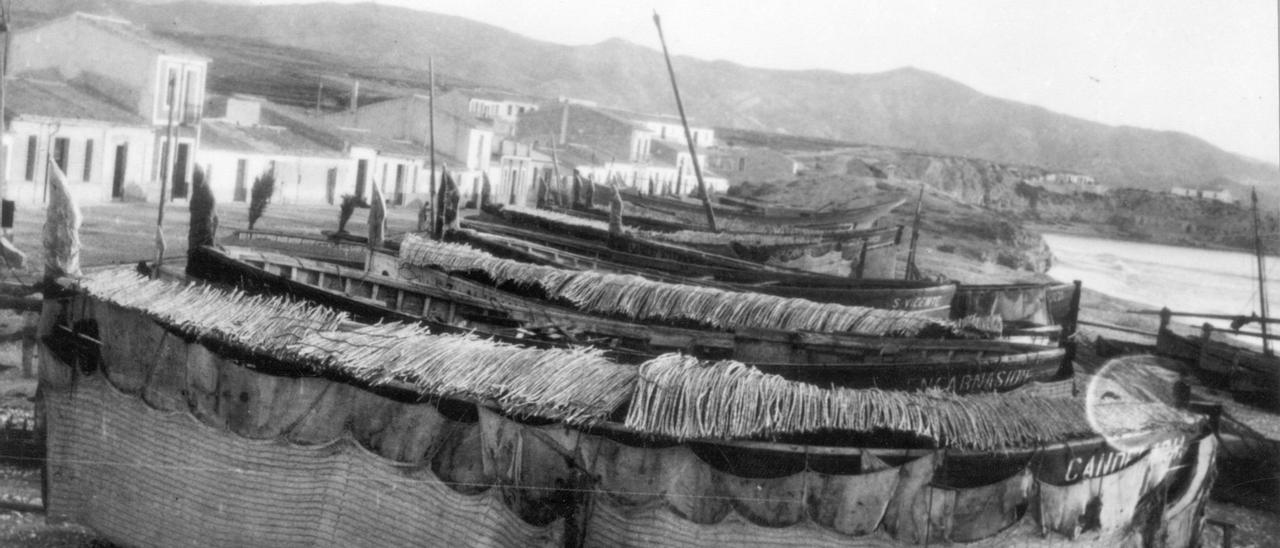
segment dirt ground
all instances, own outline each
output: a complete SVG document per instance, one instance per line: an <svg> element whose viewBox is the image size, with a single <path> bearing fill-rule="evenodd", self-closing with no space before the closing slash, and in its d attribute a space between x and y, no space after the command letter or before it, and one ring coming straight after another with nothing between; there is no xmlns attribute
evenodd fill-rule
<svg viewBox="0 0 1280 548"><path fill-rule="evenodd" d="M16 446L0 437L0 547L107 547L111 545L84 528L71 524L46 524L41 507L41 473L37 462L5 457L15 454ZM156 204L109 204L85 208L82 233L84 266L152 260ZM0 422L29 419L32 413L37 381L21 372L21 352L19 343L0 344ZM1257 547L1280 546L1280 516L1269 512L1217 501L1210 504L1208 517L1235 525L1233 546ZM257 228L268 230L318 230L336 228L337 207L270 207ZM34 281L42 268L38 245L44 215L20 209L14 240L28 255L28 265L21 270L1 269L0 278ZM1082 300L1082 319L1156 330L1156 319L1124 314L1134 304L1086 290ZM169 257L178 257L185 251L187 222L185 206L170 207L166 217L166 238ZM970 265L959 254L941 260L960 261L950 267L988 275L996 279L1028 278L1026 271L993 271L1004 267L974 260ZM222 235L246 226L246 212L243 203L220 207ZM391 210L388 215L389 233L410 231L416 223L416 213L411 207ZM10 312L0 311L0 335L20 329L26 320ZM358 210L347 229L358 235L364 232L367 210ZM1221 546L1222 529L1206 527L1203 546Z"/></svg>

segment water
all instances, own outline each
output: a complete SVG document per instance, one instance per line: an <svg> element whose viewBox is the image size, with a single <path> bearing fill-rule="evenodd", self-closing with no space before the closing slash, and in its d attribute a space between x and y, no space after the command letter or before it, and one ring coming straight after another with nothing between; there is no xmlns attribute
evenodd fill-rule
<svg viewBox="0 0 1280 548"><path fill-rule="evenodd" d="M1085 287L1105 294L1138 302L1155 309L1167 307L1174 311L1213 314L1247 315L1258 311L1257 263L1253 253L1210 250L1045 233L1044 237L1054 254L1054 265L1048 274L1059 280L1081 280ZM1280 259L1268 257L1266 261L1268 302L1273 316L1280 311ZM1175 321L1196 325L1204 323L1199 319L1174 317ZM1244 329L1257 331L1257 324L1250 324ZM1224 328L1228 322L1218 321L1213 323Z"/></svg>

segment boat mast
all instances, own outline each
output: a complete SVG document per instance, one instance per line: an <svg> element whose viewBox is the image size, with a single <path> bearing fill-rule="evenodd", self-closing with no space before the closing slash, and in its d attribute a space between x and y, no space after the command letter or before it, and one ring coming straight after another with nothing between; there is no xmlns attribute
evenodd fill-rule
<svg viewBox="0 0 1280 548"><path fill-rule="evenodd" d="M171 177L171 166L175 161L174 155L176 150L175 137L174 114L177 109L176 76L171 74L167 86L169 112L168 113L164 159L160 167L160 176L158 209L155 238L156 248L156 257L153 271L150 273L153 279L159 278L166 246L163 234L163 225L168 184Z"/></svg>
<svg viewBox="0 0 1280 548"><path fill-rule="evenodd" d="M925 189L924 183L921 183L920 191L914 216L907 266L906 279L911 280L916 280L922 278L915 261L919 235L923 201Z"/></svg>
<svg viewBox="0 0 1280 548"><path fill-rule="evenodd" d="M673 90L695 174L701 195L709 227L712 232L718 232L715 216L701 172L694 143L680 97L674 72L663 33L658 14L655 10L653 17L654 23L657 28L666 64L672 84Z"/></svg>
<svg viewBox="0 0 1280 548"><path fill-rule="evenodd" d="M1268 303L1265 284L1266 277L1265 268L1265 258L1263 252L1263 246L1260 231L1260 219L1258 209L1258 199L1255 187L1251 192L1255 239L1255 253L1257 261L1260 307L1262 340L1264 355L1272 356L1268 335Z"/></svg>
<svg viewBox="0 0 1280 548"><path fill-rule="evenodd" d="M427 202L431 203L427 220L427 227L423 226L424 217L420 211L419 216L418 232L422 232L429 227L434 230L436 219L438 204L436 204L436 156L434 126L434 81L433 58L428 57L429 81L428 99L429 101L428 138L430 171L429 180L429 193ZM424 203L423 207L427 208L429 204Z"/></svg>

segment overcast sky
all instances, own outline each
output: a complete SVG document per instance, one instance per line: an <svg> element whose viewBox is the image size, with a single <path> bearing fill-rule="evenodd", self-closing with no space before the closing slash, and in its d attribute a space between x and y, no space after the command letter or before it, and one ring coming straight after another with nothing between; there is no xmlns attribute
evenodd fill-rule
<svg viewBox="0 0 1280 548"><path fill-rule="evenodd" d="M658 42L651 20L652 9L658 9L673 53L708 59L723 59L751 66L788 69L820 68L859 74L912 66L950 77L988 94L1042 106L1051 110L1109 124L1182 131L1198 136L1228 150L1275 163L1280 161L1280 71L1276 0L935 0L377 0L381 3L457 15L502 27L533 38L567 44L590 44L614 37L657 48ZM239 3L297 3L301 0L233 0Z"/></svg>

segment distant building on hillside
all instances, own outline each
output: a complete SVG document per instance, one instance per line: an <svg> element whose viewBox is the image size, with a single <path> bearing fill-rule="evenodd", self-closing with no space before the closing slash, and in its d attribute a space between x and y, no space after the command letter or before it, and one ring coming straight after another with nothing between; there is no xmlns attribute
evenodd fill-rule
<svg viewBox="0 0 1280 548"><path fill-rule="evenodd" d="M664 139L661 127L665 124L645 119L644 115L586 105L576 102L560 102L523 115L518 124L516 136L524 140L532 140L539 150L554 151L561 161L596 182L617 180L642 192L692 194L697 185L690 156L683 139L673 140L670 131ZM705 180L711 192L725 192L729 182L706 168L704 154L699 154ZM713 133L699 133L710 140Z"/></svg>
<svg viewBox="0 0 1280 548"><path fill-rule="evenodd" d="M529 96L505 91L481 89L456 89L437 98L442 103L462 98L466 99L466 110L477 117L491 122L495 135L506 137L513 136L519 116L539 109L539 101Z"/></svg>
<svg viewBox="0 0 1280 548"><path fill-rule="evenodd" d="M707 167L726 178L732 186L746 182L766 182L793 179L799 171L801 164L786 155L764 147L722 146L713 146L706 151Z"/></svg>
<svg viewBox="0 0 1280 548"><path fill-rule="evenodd" d="M1239 204L1239 199L1235 198L1229 190L1223 188L1207 189L1199 189L1191 188L1175 187L1170 189L1170 193L1177 196L1183 196L1203 200L1213 200L1230 204Z"/></svg>
<svg viewBox="0 0 1280 548"><path fill-rule="evenodd" d="M13 32L10 71L15 74L56 72L60 79L98 94L105 100L140 118L150 127L153 135L149 146L118 147L119 143L96 142L99 151L96 155L101 158L123 154L121 165L136 166L134 155L143 155L143 172L136 174L136 181L154 181L168 159L167 123L171 116L177 126L173 167L170 178L170 197L187 198L189 180L198 144L197 134L204 97L208 59L180 45L158 37L125 20L81 13L74 14ZM139 191L151 197L158 189L152 185L140 184ZM16 144L30 135L13 135ZM124 194L112 192L111 197L122 198Z"/></svg>
<svg viewBox="0 0 1280 548"><path fill-rule="evenodd" d="M1027 184L1052 192L1060 194L1105 194L1109 191L1104 185L1098 184L1092 176L1075 173L1059 172L1054 172L1031 177L1024 180Z"/></svg>

